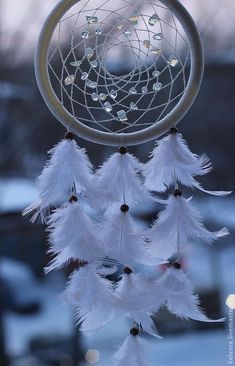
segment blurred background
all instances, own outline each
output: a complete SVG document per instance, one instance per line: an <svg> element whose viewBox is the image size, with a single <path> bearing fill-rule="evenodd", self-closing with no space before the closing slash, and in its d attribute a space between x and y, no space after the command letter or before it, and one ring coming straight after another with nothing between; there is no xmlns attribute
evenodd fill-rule
<svg viewBox="0 0 235 366"><path fill-rule="evenodd" d="M112 322L91 339L83 337L75 327L71 311L60 303L58 296L65 286L67 274L62 271L45 277L42 270L48 262L45 228L31 224L21 216L21 211L37 197L35 178L39 175L46 160L46 152L63 137L65 131L49 112L40 95L35 82L33 63L34 48L43 21L57 0L45 0L41 2L34 0L0 0L0 366L72 366L94 364L106 366L110 364L108 359L128 331L129 325L125 319ZM233 0L220 0L219 5L215 0L198 1L181 0L194 18L201 33L205 51L205 75L200 93L194 105L180 125L181 131L195 153L206 152L214 163L214 170L201 180L206 189L234 190L235 180L235 146L234 142L235 128L234 120L235 112L235 4ZM209 197L204 194L195 192L194 203L202 213L209 228L213 230L227 225L232 235L212 247L192 246L185 257L183 265L187 268L209 316L215 317L228 316L228 310L225 304L228 295L235 292L235 199L234 194L226 198ZM178 321L163 310L157 317L156 321L164 340L155 342L153 361L160 366L191 366L226 365L228 349L228 324L208 324ZM80 140L79 145L88 148L90 159L96 168L114 150ZM144 162L152 148L153 144L149 143L129 150ZM149 220L154 213L149 213L143 208L137 213L142 220Z"/></svg>

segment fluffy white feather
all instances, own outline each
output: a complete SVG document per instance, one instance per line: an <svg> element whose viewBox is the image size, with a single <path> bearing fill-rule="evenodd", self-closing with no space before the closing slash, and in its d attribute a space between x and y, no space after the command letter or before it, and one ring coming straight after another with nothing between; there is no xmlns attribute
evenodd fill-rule
<svg viewBox="0 0 235 366"><path fill-rule="evenodd" d="M39 216L42 222L44 221L51 208L55 208L68 201L69 198L74 190L78 193L86 191L91 188L92 172L92 166L86 154L85 150L79 147L74 140L68 139L64 139L57 144L49 153L50 157L37 181L37 183L39 194L39 201L34 203L24 210L24 215L32 215L32 221L35 221Z"/></svg>
<svg viewBox="0 0 235 366"><path fill-rule="evenodd" d="M154 313L150 310L153 309L153 302L157 306L153 293L151 284L140 274L133 273L129 274L124 274L121 279L118 283L116 287L115 294L117 297L116 306L117 310L117 314L126 315L136 323L137 323L140 329L149 334L156 337L160 338L158 331L151 317L151 315ZM165 301L165 298L163 301L159 301L158 307L154 306L154 309L156 312ZM158 293L159 297L162 295Z"/></svg>
<svg viewBox="0 0 235 366"><path fill-rule="evenodd" d="M162 280L162 284L166 287L168 293L166 305L169 311L173 314L181 318L187 319L189 318L195 320L206 322L220 322L225 320L223 319L213 320L208 318L203 312L199 305L200 303L198 296L194 292L193 287L191 282L183 271L180 269L169 268L163 276Z"/></svg>
<svg viewBox="0 0 235 366"><path fill-rule="evenodd" d="M145 264L151 264L151 258L148 254L144 238L144 233L138 230L134 221L129 212L122 212L119 205L114 205L107 210L105 216L105 220L103 226L103 240L105 247L105 251L106 255L118 261L124 265L131 266L135 265L136 263Z"/></svg>
<svg viewBox="0 0 235 366"><path fill-rule="evenodd" d="M175 186L178 182L183 185L192 188L196 188L204 192L215 195L229 195L231 192L205 190L193 177L207 174L212 169L212 165L209 159L206 155L199 156L191 152L186 142L180 133L171 133L159 141L158 141L155 148L151 154L151 158L149 162L145 164L144 172L145 178L145 184L148 189L152 191L162 192L166 191L168 187Z"/></svg>
<svg viewBox="0 0 235 366"><path fill-rule="evenodd" d="M149 231L148 238L150 241L148 249L152 256L157 258L155 259L159 262L159 258L167 259L169 258L178 252L191 241L194 242L200 242L206 244L211 244L220 237L222 237L228 234L228 230L225 228L217 232L211 232L204 227L201 216L192 206L190 201L180 196L171 195L166 202L166 208L160 213L159 217L155 222Z"/></svg>
<svg viewBox="0 0 235 366"><path fill-rule="evenodd" d="M79 324L81 324L80 330L86 332L90 332L102 326L114 316L114 314L112 306L115 301L113 291L113 283L110 281L101 277L97 272L97 264L93 263L89 263L77 271L74 271L70 278L68 285L63 295L64 302L74 306L75 314Z"/></svg>
<svg viewBox="0 0 235 366"><path fill-rule="evenodd" d="M119 349L112 358L113 366L150 366L149 360L151 353L151 343L145 339L143 339L139 336L128 335L125 340Z"/></svg>
<svg viewBox="0 0 235 366"><path fill-rule="evenodd" d="M146 204L151 204L155 199L148 191L143 184L140 174L143 168L143 164L140 163L137 158L128 153L124 154L114 153L101 167L96 174L96 181L97 189L100 193L103 200L103 204L109 202L124 202L132 205L143 202Z"/></svg>
<svg viewBox="0 0 235 366"><path fill-rule="evenodd" d="M48 229L49 233L50 252L56 256L48 267L47 272L54 269L59 268L72 259L78 259L82 261L89 261L97 259L103 255L101 243L99 236L97 238L97 227L95 222L86 214L78 201L69 203L55 210L49 218L49 225Z"/></svg>

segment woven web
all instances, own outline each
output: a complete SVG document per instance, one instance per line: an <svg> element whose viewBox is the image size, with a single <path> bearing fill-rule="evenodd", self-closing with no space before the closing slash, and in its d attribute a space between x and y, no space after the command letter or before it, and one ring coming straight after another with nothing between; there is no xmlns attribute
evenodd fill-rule
<svg viewBox="0 0 235 366"><path fill-rule="evenodd" d="M190 52L187 38L180 24L172 12L158 1L104 0L81 0L64 16L58 24L52 39L48 56L48 69L52 87L64 108L77 120L88 126L101 131L117 133L138 131L158 122L173 109L183 95L188 82Z"/></svg>

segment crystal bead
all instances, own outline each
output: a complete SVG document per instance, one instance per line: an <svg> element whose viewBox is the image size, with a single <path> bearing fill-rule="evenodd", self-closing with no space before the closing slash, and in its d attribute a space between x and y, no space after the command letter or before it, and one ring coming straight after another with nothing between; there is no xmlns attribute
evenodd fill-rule
<svg viewBox="0 0 235 366"><path fill-rule="evenodd" d="M82 63L82 61L78 60L72 62L70 62L70 65L75 67L79 67Z"/></svg>
<svg viewBox="0 0 235 366"><path fill-rule="evenodd" d="M93 101L98 101L99 100L99 96L95 93L91 93L93 94L91 96Z"/></svg>
<svg viewBox="0 0 235 366"><path fill-rule="evenodd" d="M100 35L104 32L103 31L101 28L97 28L95 32L95 34Z"/></svg>
<svg viewBox="0 0 235 366"><path fill-rule="evenodd" d="M117 115L120 121L123 122L128 120L126 113L124 110L119 110L117 113Z"/></svg>
<svg viewBox="0 0 235 366"><path fill-rule="evenodd" d="M130 37L131 36L131 32L127 30L125 31L124 32L124 33L126 37Z"/></svg>
<svg viewBox="0 0 235 366"><path fill-rule="evenodd" d="M86 16L87 22L90 24L98 23L98 17L94 16Z"/></svg>
<svg viewBox="0 0 235 366"><path fill-rule="evenodd" d="M87 72L83 72L81 76L81 80L84 80L82 81L87 80L88 76L88 73Z"/></svg>
<svg viewBox="0 0 235 366"><path fill-rule="evenodd" d="M96 60L94 60L90 62L90 66L93 68L97 68L98 66L98 61Z"/></svg>
<svg viewBox="0 0 235 366"><path fill-rule="evenodd" d="M99 98L101 101L105 101L107 99L107 95L103 93L101 93L99 94Z"/></svg>
<svg viewBox="0 0 235 366"><path fill-rule="evenodd" d="M145 40L144 39L143 44L145 48L150 48L151 45L149 40Z"/></svg>
<svg viewBox="0 0 235 366"><path fill-rule="evenodd" d="M137 91L133 86L131 89L130 87L129 93L132 94L136 94L137 92Z"/></svg>
<svg viewBox="0 0 235 366"><path fill-rule="evenodd" d="M85 31L83 32L82 33L82 38L85 39L89 38L89 32Z"/></svg>
<svg viewBox="0 0 235 366"><path fill-rule="evenodd" d="M159 76L161 73L160 71L156 70L155 69L152 73L152 75L154 78Z"/></svg>
<svg viewBox="0 0 235 366"><path fill-rule="evenodd" d="M109 103L111 102L106 102L104 103L104 107L106 111L107 112L111 112L112 110L113 109L111 104Z"/></svg>
<svg viewBox="0 0 235 366"><path fill-rule="evenodd" d="M89 60L94 54L94 52L92 48L88 47L86 50L86 56Z"/></svg>
<svg viewBox="0 0 235 366"><path fill-rule="evenodd" d="M89 80L87 80L86 85L88 87L92 89L96 89L97 85L97 83L93 81Z"/></svg>
<svg viewBox="0 0 235 366"><path fill-rule="evenodd" d="M154 91L158 91L161 90L162 86L162 83L158 82L153 84L153 89Z"/></svg>
<svg viewBox="0 0 235 366"><path fill-rule="evenodd" d="M70 85L74 83L76 77L74 76L76 75L70 75L66 77L64 81L65 85Z"/></svg>
<svg viewBox="0 0 235 366"><path fill-rule="evenodd" d="M167 62L170 66L174 67L177 66L178 62L179 64L179 61L176 57L172 55L173 56L170 56Z"/></svg>
<svg viewBox="0 0 235 366"><path fill-rule="evenodd" d="M123 26L123 24L119 23L121 24L117 24L116 28L117 26L117 29L122 30Z"/></svg>
<svg viewBox="0 0 235 366"><path fill-rule="evenodd" d="M135 15L135 16L130 17L129 19L131 24L133 25L137 25L138 23L138 16Z"/></svg>
<svg viewBox="0 0 235 366"><path fill-rule="evenodd" d="M130 105L130 109L133 110L138 110L138 106L133 102L131 102Z"/></svg>
<svg viewBox="0 0 235 366"><path fill-rule="evenodd" d="M147 86L143 86L145 87L142 87L141 92L142 90L142 94L146 94L148 91L148 90Z"/></svg>
<svg viewBox="0 0 235 366"><path fill-rule="evenodd" d="M159 48L152 48L150 52L153 54L158 55L162 54L161 53L161 49Z"/></svg>
<svg viewBox="0 0 235 366"><path fill-rule="evenodd" d="M153 14L149 19L148 23L150 24L148 25L154 26L158 21L159 23L160 19L158 15L157 14Z"/></svg>
<svg viewBox="0 0 235 366"><path fill-rule="evenodd" d="M113 90L111 90L110 95L110 97L114 100L115 100L118 94L117 91Z"/></svg>
<svg viewBox="0 0 235 366"><path fill-rule="evenodd" d="M160 41L161 40L163 39L163 34L161 33L157 33L153 35L153 39L156 40Z"/></svg>

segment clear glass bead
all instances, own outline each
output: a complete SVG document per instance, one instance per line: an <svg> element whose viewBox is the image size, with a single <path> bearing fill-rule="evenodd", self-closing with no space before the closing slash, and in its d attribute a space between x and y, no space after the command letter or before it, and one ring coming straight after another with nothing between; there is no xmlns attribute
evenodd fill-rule
<svg viewBox="0 0 235 366"><path fill-rule="evenodd" d="M119 110L117 113L117 115L120 121L123 122L127 121L128 119L125 111L123 110Z"/></svg>
<svg viewBox="0 0 235 366"><path fill-rule="evenodd" d="M98 17L94 16L86 16L86 17L88 24L91 24L98 23Z"/></svg>
<svg viewBox="0 0 235 366"><path fill-rule="evenodd" d="M146 94L148 91L148 90L147 86L143 86L145 87L142 87L141 92L142 90L142 94Z"/></svg>
<svg viewBox="0 0 235 366"><path fill-rule="evenodd" d="M117 91L113 90L111 90L110 95L110 96L114 101L116 99L118 94Z"/></svg>
<svg viewBox="0 0 235 366"><path fill-rule="evenodd" d="M99 94L99 98L101 101L105 101L107 99L107 95L103 93L101 93Z"/></svg>
<svg viewBox="0 0 235 366"><path fill-rule="evenodd" d="M130 105L130 109L133 110L138 110L138 106L133 102L131 102Z"/></svg>
<svg viewBox="0 0 235 366"><path fill-rule="evenodd" d="M135 15L135 16L130 17L129 19L131 24L133 25L137 25L138 23L138 16Z"/></svg>
<svg viewBox="0 0 235 366"><path fill-rule="evenodd" d="M84 80L82 81L87 80L88 76L88 73L87 72L83 72L81 76L81 80Z"/></svg>
<svg viewBox="0 0 235 366"><path fill-rule="evenodd" d="M123 26L123 24L119 23L121 24L118 24L116 25L117 29L122 30Z"/></svg>
<svg viewBox="0 0 235 366"><path fill-rule="evenodd" d="M156 13L154 14L150 17L148 22L149 24L149 25L153 26L160 21L160 18L159 17Z"/></svg>
<svg viewBox="0 0 235 366"><path fill-rule="evenodd" d="M124 32L124 33L126 37L130 37L131 36L131 32L127 30L125 31Z"/></svg>
<svg viewBox="0 0 235 366"><path fill-rule="evenodd" d="M93 92L91 96L93 101L98 101L99 99L99 98L98 94L94 93Z"/></svg>
<svg viewBox="0 0 235 366"><path fill-rule="evenodd" d="M109 103L111 102L106 102L104 103L104 107L106 111L107 112L111 112L112 110L113 109L111 104Z"/></svg>
<svg viewBox="0 0 235 366"><path fill-rule="evenodd" d="M161 73L160 71L156 70L155 69L152 73L152 75L154 78L159 76Z"/></svg>
<svg viewBox="0 0 235 366"><path fill-rule="evenodd" d="M132 94L136 94L137 92L137 90L133 87L129 89L129 93Z"/></svg>
<svg viewBox="0 0 235 366"><path fill-rule="evenodd" d="M92 58L92 57L94 54L94 52L92 48L90 47L89 46L86 50L86 56L88 59Z"/></svg>
<svg viewBox="0 0 235 366"><path fill-rule="evenodd" d="M94 60L90 62L90 66L93 68L97 68L98 66L98 61L96 60Z"/></svg>
<svg viewBox="0 0 235 366"><path fill-rule="evenodd" d="M145 40L144 39L143 44L145 48L150 48L151 44L149 40Z"/></svg>
<svg viewBox="0 0 235 366"><path fill-rule="evenodd" d="M179 60L173 55L171 56L170 56L167 62L170 66L175 67L176 67L179 62Z"/></svg>
<svg viewBox="0 0 235 366"><path fill-rule="evenodd" d="M158 82L153 84L153 89L154 91L158 91L162 89L162 83Z"/></svg>
<svg viewBox="0 0 235 366"><path fill-rule="evenodd" d="M97 82L91 81L92 80L87 80L86 85L88 87L92 89L96 89L97 85Z"/></svg>
<svg viewBox="0 0 235 366"><path fill-rule="evenodd" d="M97 28L95 32L95 34L100 35L104 32L103 31L101 28Z"/></svg>
<svg viewBox="0 0 235 366"><path fill-rule="evenodd" d="M85 39L89 38L89 32L85 31L83 32L82 33L82 38Z"/></svg>
<svg viewBox="0 0 235 366"><path fill-rule="evenodd" d="M70 62L70 65L75 67L79 67L82 63L82 61L78 60L72 62Z"/></svg>
<svg viewBox="0 0 235 366"><path fill-rule="evenodd" d="M152 48L150 52L155 55L160 55L161 53L162 52L160 48L156 47L157 48Z"/></svg>
<svg viewBox="0 0 235 366"><path fill-rule="evenodd" d="M160 41L161 40L163 39L163 34L161 33L157 33L153 35L153 39L156 40Z"/></svg>
<svg viewBox="0 0 235 366"><path fill-rule="evenodd" d="M75 75L69 75L65 78L64 82L66 86L73 84L75 81L75 77L76 79Z"/></svg>

